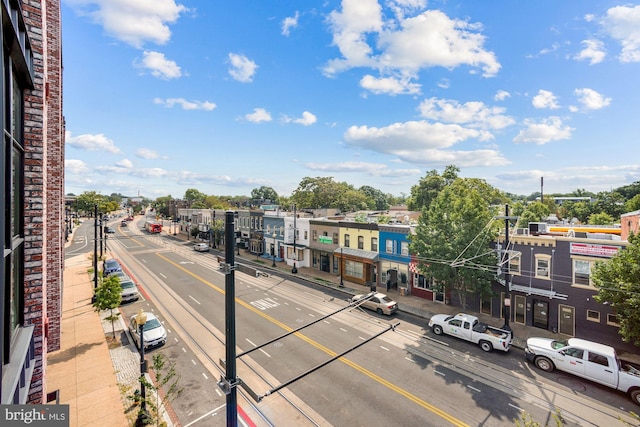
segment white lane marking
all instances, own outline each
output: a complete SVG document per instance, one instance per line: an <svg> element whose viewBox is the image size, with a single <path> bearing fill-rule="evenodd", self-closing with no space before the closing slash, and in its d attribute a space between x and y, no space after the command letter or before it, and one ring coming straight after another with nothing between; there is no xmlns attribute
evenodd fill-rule
<svg viewBox="0 0 640 427"><path fill-rule="evenodd" d="M408 357L405 357L405 359L413 363L416 363L416 361Z"/></svg>
<svg viewBox="0 0 640 427"><path fill-rule="evenodd" d="M467 387L477 392L481 392L481 390L474 387L470 385L467 385Z"/></svg>
<svg viewBox="0 0 640 427"><path fill-rule="evenodd" d="M196 365L196 363L192 358L191 360L192 364L195 365Z"/></svg>
<svg viewBox="0 0 640 427"><path fill-rule="evenodd" d="M390 351L389 348L382 346L379 347L382 349L388 351Z"/></svg>
<svg viewBox="0 0 640 427"><path fill-rule="evenodd" d="M434 370L435 375L436 374L444 377L447 374L437 371L438 370Z"/></svg>
<svg viewBox="0 0 640 427"><path fill-rule="evenodd" d="M199 305L201 305L201 303L196 299L190 295L189 294L189 298L190 298Z"/></svg>
<svg viewBox="0 0 640 427"><path fill-rule="evenodd" d="M339 328L341 331L346 332L348 331L346 329L341 327L342 328Z"/></svg>
<svg viewBox="0 0 640 427"><path fill-rule="evenodd" d="M202 374L205 379L208 379L208 375L207 377L206 373L203 372Z"/></svg>
<svg viewBox="0 0 640 427"><path fill-rule="evenodd" d="M160 275L161 276L165 279L167 279L167 276L162 273L159 273Z"/></svg>
<svg viewBox="0 0 640 427"><path fill-rule="evenodd" d="M510 403L508 403L508 406L510 406L518 410L523 412L524 410L521 408Z"/></svg>

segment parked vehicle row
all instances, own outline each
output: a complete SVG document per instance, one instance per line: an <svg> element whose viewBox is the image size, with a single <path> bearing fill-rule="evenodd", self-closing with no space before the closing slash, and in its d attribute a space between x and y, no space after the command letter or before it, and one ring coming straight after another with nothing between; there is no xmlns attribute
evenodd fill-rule
<svg viewBox="0 0 640 427"><path fill-rule="evenodd" d="M139 293L135 282L124 272L120 263L114 259L107 259L103 261L103 277L107 278L113 276L117 277L120 282L121 288L121 302L124 303L131 302L139 299Z"/></svg>
<svg viewBox="0 0 640 427"><path fill-rule="evenodd" d="M130 318L128 327L133 340L139 349L141 343L140 334L140 324L138 323L142 318L143 326L143 344L145 349L160 346L165 344L167 339L167 333L165 328L156 316L150 312L143 312L143 316L135 315ZM138 300L140 296L136 283L124 272L120 263L115 259L107 259L103 261L103 277L117 277L120 282L121 288L121 303L126 303Z"/></svg>

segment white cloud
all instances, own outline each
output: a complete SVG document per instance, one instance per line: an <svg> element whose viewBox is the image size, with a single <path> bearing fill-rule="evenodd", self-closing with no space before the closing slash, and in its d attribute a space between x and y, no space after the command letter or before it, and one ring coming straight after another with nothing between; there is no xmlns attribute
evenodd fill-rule
<svg viewBox="0 0 640 427"><path fill-rule="evenodd" d="M557 102L556 96L552 92L545 90L539 90L538 95L535 96L532 101L533 106L538 109L548 108L549 109L556 109L560 108Z"/></svg>
<svg viewBox="0 0 640 427"><path fill-rule="evenodd" d="M115 154L120 153L120 149L114 145L113 141L109 139L103 134L84 134L77 136L72 136L70 132L66 132L65 145L79 149L89 151L104 151Z"/></svg>
<svg viewBox="0 0 640 427"><path fill-rule="evenodd" d="M126 159L119 160L121 161L116 162L116 166L123 168L129 169L133 168L133 164L130 160Z"/></svg>
<svg viewBox="0 0 640 427"><path fill-rule="evenodd" d="M245 115L244 118L248 121L255 123L266 122L270 122L272 119L271 114L263 108L254 108L254 112Z"/></svg>
<svg viewBox="0 0 640 427"><path fill-rule="evenodd" d="M620 42L622 46L620 57L620 62L640 62L640 5L634 6L618 6L608 9L606 16L601 20L601 24L606 32L614 39Z"/></svg>
<svg viewBox="0 0 640 427"><path fill-rule="evenodd" d="M313 124L317 122L317 117L313 114L307 111L302 112L302 117L295 119L297 118L291 118L287 116L283 117L282 121L286 123L294 123L301 124L305 126L308 126Z"/></svg>
<svg viewBox="0 0 640 427"><path fill-rule="evenodd" d="M363 162L351 162L329 163L316 163L310 162L303 165L311 170L316 171L336 173L363 173L372 176L398 177L403 176L411 176L420 174L421 170L417 168L409 169L390 169L386 164Z"/></svg>
<svg viewBox="0 0 640 427"><path fill-rule="evenodd" d="M526 120L525 122L526 128L520 131L518 135L512 140L517 143L533 143L541 145L554 141L570 139L574 129L568 126L563 125L562 120L558 117L552 116L537 123L531 120Z"/></svg>
<svg viewBox="0 0 640 427"><path fill-rule="evenodd" d="M157 151L146 148L141 148L136 151L136 156L137 156L144 159L155 159L159 157Z"/></svg>
<svg viewBox="0 0 640 427"><path fill-rule="evenodd" d="M502 101L510 97L511 97L511 95L508 91L502 90L498 90L496 94L494 96L494 100L497 101Z"/></svg>
<svg viewBox="0 0 640 427"><path fill-rule="evenodd" d="M421 84L411 83L408 78L399 79L394 77L383 77L377 78L370 75L365 75L360 81L360 86L365 89L375 94L388 94L392 95L405 94L416 94L420 93Z"/></svg>
<svg viewBox="0 0 640 427"><path fill-rule="evenodd" d="M86 163L81 160L73 159L65 159L65 172L69 174L83 175L89 173L90 169L87 167Z"/></svg>
<svg viewBox="0 0 640 427"><path fill-rule="evenodd" d="M216 108L216 104L208 101L188 101L183 98L168 98L166 99L156 98L152 101L156 104L166 106L167 108L171 108L176 105L181 106L183 110L201 110L210 111Z"/></svg>
<svg viewBox="0 0 640 427"><path fill-rule="evenodd" d="M281 31L282 35L287 36L291 35L290 34L290 29L292 28L296 28L298 24L299 13L300 12L296 11L294 16L292 17L286 17L282 22L282 29Z"/></svg>
<svg viewBox="0 0 640 427"><path fill-rule="evenodd" d="M507 164L507 160L498 152L494 150L480 150L460 151L446 150L454 145L472 138L482 138L485 134L479 130L466 128L456 124L431 123L424 121L411 121L402 123L396 123L382 128L362 126L352 126L344 133L344 140L347 145L354 147L360 147L375 152L394 155L404 162L423 165L444 164L455 164L461 167L474 166L491 166Z"/></svg>
<svg viewBox="0 0 640 427"><path fill-rule="evenodd" d="M181 68L173 61L166 59L163 53L149 51L144 51L142 61L135 63L139 68L143 68L151 71L151 74L156 77L167 80L169 79L178 78L182 76Z"/></svg>
<svg viewBox="0 0 640 427"><path fill-rule="evenodd" d="M580 43L585 46L584 49L574 56L574 59L579 60L589 60L591 65L599 63L603 61L606 55L603 42L599 40L591 39L589 40L584 40Z"/></svg>
<svg viewBox="0 0 640 427"><path fill-rule="evenodd" d="M588 110L595 110L603 108L609 106L611 102L612 98L607 98L602 95L594 90L589 88L582 88L580 89L575 89L574 94L578 97L578 101Z"/></svg>
<svg viewBox="0 0 640 427"><path fill-rule="evenodd" d="M96 23L102 26L108 35L140 49L146 41L161 45L167 43L171 36L171 32L167 24L176 22L180 15L188 10L185 6L177 3L173 0L89 0L66 0L65 4L72 6L78 14L88 16Z"/></svg>
<svg viewBox="0 0 640 427"><path fill-rule="evenodd" d="M249 59L244 55L237 54L233 53L229 53L228 57L231 65L229 69L229 74L236 80L245 83L252 82L253 78L258 67L255 62Z"/></svg>
<svg viewBox="0 0 640 427"><path fill-rule="evenodd" d="M487 129L501 129L515 123L514 119L503 114L506 108L498 107L488 107L484 103L476 101L469 102L462 104L454 100L431 98L420 102L419 110L422 117L433 120L461 124L466 124L472 127Z"/></svg>
<svg viewBox="0 0 640 427"><path fill-rule="evenodd" d="M439 10L430 10L413 17L404 18L404 11L409 11L419 7L424 7L425 2L411 1L396 2L396 6L401 4L403 13L397 14L395 20L384 21L379 3L375 0L343 0L341 11L333 10L328 19L333 36L333 43L340 51L341 57L329 61L324 68L325 74L331 76L354 67L368 67L378 70L383 74L391 73L412 76L421 69L440 66L451 69L464 65L481 69L485 77L495 76L500 69L500 65L493 52L488 51L483 48L485 37L479 33L480 25L450 18Z"/></svg>

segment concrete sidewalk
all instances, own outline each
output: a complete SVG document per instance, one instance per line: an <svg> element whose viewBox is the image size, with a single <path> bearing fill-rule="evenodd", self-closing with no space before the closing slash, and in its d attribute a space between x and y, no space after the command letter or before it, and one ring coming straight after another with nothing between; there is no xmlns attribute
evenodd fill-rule
<svg viewBox="0 0 640 427"><path fill-rule="evenodd" d="M59 390L59 403L70 405L70 426L94 426L99 427L108 426L123 427L131 425L123 410L123 402L114 367L100 317L91 304L93 292L89 270L91 266L90 254L83 254L65 261L61 330L61 349L47 354L47 392Z"/></svg>

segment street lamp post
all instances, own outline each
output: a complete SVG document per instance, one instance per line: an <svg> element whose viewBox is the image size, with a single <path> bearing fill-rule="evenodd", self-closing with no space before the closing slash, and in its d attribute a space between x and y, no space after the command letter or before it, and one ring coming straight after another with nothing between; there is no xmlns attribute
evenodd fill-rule
<svg viewBox="0 0 640 427"><path fill-rule="evenodd" d="M276 241L277 233L274 231L272 235L274 242L272 248L272 252L273 260L272 267L276 267L275 259L276 255Z"/></svg>
<svg viewBox="0 0 640 427"><path fill-rule="evenodd" d="M146 399L145 380L144 376L146 372L145 349L143 332L147 317L146 313L141 308L136 316L136 322L139 328L140 340L139 339L140 347L140 393L141 405L136 422L136 426L140 426L145 425L148 418L148 415L146 411Z"/></svg>
<svg viewBox="0 0 640 427"><path fill-rule="evenodd" d="M339 287L344 287L343 276L343 248L339 248L341 249L340 254L341 252L340 263L340 280Z"/></svg>
<svg viewBox="0 0 640 427"><path fill-rule="evenodd" d="M297 217L296 208L296 204L294 204L294 208L293 229L293 253L294 255L293 260L293 264L292 273L295 274L298 272L296 265L297 254L296 241L296 215Z"/></svg>

